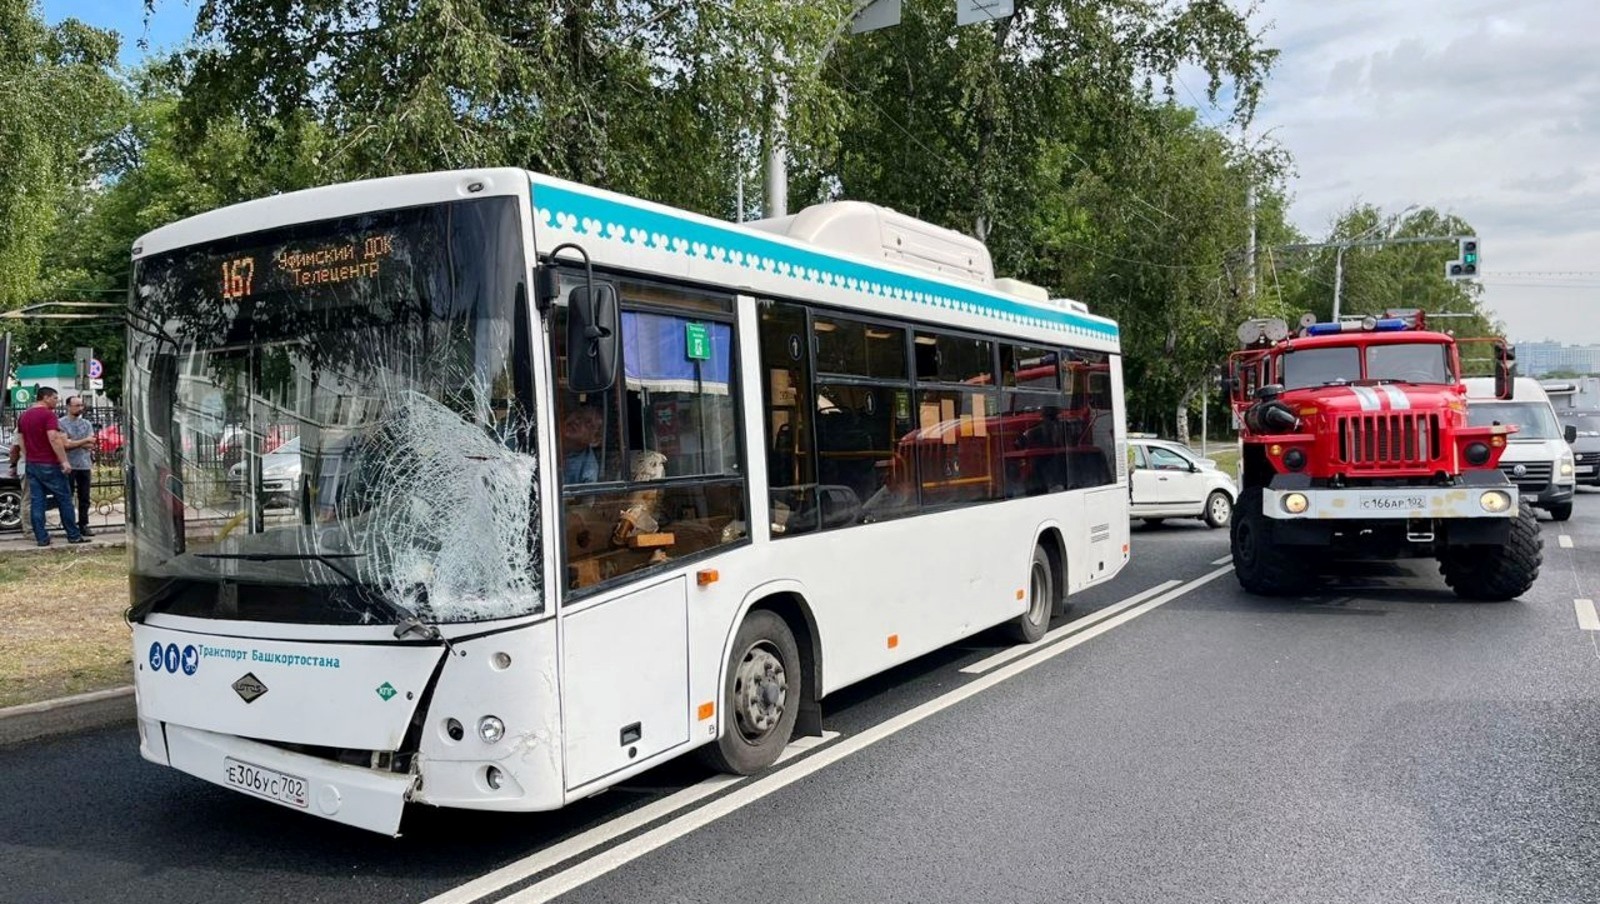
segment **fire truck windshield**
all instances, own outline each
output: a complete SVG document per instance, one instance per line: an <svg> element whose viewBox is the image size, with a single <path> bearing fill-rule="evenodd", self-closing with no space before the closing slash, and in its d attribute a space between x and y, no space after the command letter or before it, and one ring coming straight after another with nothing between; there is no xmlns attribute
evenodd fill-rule
<svg viewBox="0 0 1600 904"><path fill-rule="evenodd" d="M1285 389L1311 388L1330 384L1354 382L1361 379L1361 362L1359 350L1356 346L1331 347L1302 349L1285 354L1280 358L1281 382Z"/></svg>
<svg viewBox="0 0 1600 904"><path fill-rule="evenodd" d="M1454 382L1448 346L1437 343L1405 343L1368 346L1366 360L1366 379L1378 381L1389 380L1416 383L1449 384Z"/></svg>

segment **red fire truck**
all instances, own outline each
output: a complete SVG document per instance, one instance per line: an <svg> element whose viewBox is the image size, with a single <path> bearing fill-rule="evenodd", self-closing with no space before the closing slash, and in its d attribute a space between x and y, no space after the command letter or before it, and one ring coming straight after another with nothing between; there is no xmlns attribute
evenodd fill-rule
<svg viewBox="0 0 1600 904"><path fill-rule="evenodd" d="M1239 327L1240 350L1230 358L1227 382L1241 437L1240 493L1232 529L1232 555L1238 581L1248 592L1290 595L1310 588L1316 552L1336 558L1437 557L1446 583L1465 599L1508 600L1525 592L1536 579L1542 559L1542 543L1535 516L1497 466L1514 425L1469 426L1460 350L1452 335L1428 329L1422 311L1320 324L1308 314L1293 333L1281 319L1250 320ZM1511 352L1501 340L1489 340L1498 398L1511 397L1514 373Z"/></svg>

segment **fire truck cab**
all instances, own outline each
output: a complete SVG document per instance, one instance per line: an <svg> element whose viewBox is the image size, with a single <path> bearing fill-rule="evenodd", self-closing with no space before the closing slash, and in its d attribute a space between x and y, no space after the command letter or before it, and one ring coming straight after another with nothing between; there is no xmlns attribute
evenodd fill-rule
<svg viewBox="0 0 1600 904"><path fill-rule="evenodd" d="M1242 443L1240 492L1232 532L1235 573L1245 590L1270 595L1308 590L1314 569L1307 568L1307 551L1322 546L1338 557L1384 558L1437 557L1446 582L1462 597L1506 600L1525 592L1537 576L1543 550L1535 517L1497 466L1515 426L1470 426L1460 347L1452 335L1427 329L1422 312L1320 324L1308 315L1293 333L1281 319L1247 321L1238 331L1242 349L1231 357L1227 381ZM1503 341L1490 340L1496 397L1509 398L1513 391L1513 358Z"/></svg>

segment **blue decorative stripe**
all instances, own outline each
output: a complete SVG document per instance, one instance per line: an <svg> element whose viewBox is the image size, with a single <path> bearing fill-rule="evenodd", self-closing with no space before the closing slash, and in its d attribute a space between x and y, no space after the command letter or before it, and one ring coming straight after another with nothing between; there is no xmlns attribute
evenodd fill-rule
<svg viewBox="0 0 1600 904"><path fill-rule="evenodd" d="M1118 341L1118 326L1087 318L1070 311L1034 305L972 288L902 273L773 240L754 231L641 207L608 197L597 196L536 180L531 194L535 215L540 225L579 236L596 236L659 251L665 251L879 297L997 318L1008 322L1057 329L1092 339Z"/></svg>

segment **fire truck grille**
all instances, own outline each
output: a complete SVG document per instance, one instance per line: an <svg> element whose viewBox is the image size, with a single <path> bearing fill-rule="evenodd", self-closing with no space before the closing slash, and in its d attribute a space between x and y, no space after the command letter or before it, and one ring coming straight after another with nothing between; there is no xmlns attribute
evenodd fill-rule
<svg viewBox="0 0 1600 904"><path fill-rule="evenodd" d="M1440 456L1440 425L1436 414L1392 413L1385 414L1351 416L1341 419L1338 430L1339 456L1343 464L1370 469L1427 466Z"/></svg>

